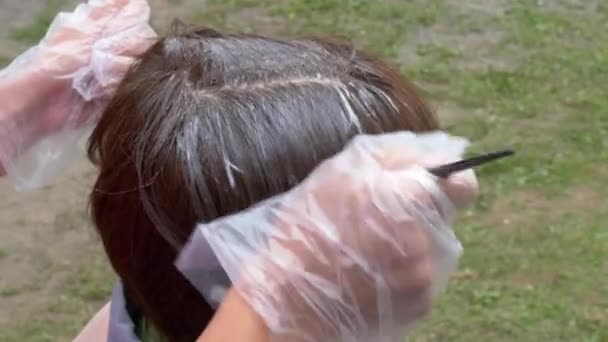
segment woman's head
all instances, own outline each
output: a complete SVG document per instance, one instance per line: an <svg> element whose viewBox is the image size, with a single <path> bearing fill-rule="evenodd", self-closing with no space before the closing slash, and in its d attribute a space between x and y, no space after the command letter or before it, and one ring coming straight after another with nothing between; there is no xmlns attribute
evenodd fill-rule
<svg viewBox="0 0 608 342"><path fill-rule="evenodd" d="M356 133L378 133L402 130L426 131L438 128L434 116L409 83L392 68L348 45L317 39L282 40L246 35L225 35L209 29L181 28L152 46L126 76L91 137L89 153L101 170L91 197L92 215L111 262L133 299L161 331L173 340L193 340L201 332L213 313L202 297L173 266L177 252L197 224L244 209L262 200L292 188L323 160L339 152Z"/></svg>

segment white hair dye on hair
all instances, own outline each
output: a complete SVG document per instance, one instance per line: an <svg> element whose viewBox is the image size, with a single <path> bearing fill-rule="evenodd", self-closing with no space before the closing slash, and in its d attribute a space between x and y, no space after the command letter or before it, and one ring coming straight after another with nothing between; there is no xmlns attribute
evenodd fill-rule
<svg viewBox="0 0 608 342"><path fill-rule="evenodd" d="M343 86L336 86L335 88L342 102L344 109L349 120L351 124L355 125L357 132L361 132L362 130L361 124L359 119L355 113L347 97L347 95L350 99L350 94L347 89Z"/></svg>

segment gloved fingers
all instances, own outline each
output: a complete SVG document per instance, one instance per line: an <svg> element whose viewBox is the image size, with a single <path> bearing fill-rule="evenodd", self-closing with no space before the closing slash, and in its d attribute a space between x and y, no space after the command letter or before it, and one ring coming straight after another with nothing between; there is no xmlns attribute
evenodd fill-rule
<svg viewBox="0 0 608 342"><path fill-rule="evenodd" d="M52 23L43 42L48 47L62 48L65 43L69 44L66 48L78 43L90 46L101 39L121 34L125 37L129 35L142 35L137 31L151 31L153 36L153 32L148 23L150 8L145 0L126 0L121 2L115 1L106 2L105 6L93 6L89 4L82 4L72 13L60 13Z"/></svg>
<svg viewBox="0 0 608 342"><path fill-rule="evenodd" d="M156 35L152 28L148 25L149 7L145 0L128 0L124 1L92 1L88 4L82 4L72 13L61 13L55 18L42 42L29 53L29 58L23 60L26 64L29 72L45 72L47 76L64 77L70 77L75 71L89 63L92 54L96 51L122 56L134 57L144 52L153 42ZM90 19L91 15L95 15L95 20Z"/></svg>
<svg viewBox="0 0 608 342"><path fill-rule="evenodd" d="M130 2L140 3L143 1L137 0L89 0L87 5L91 7L89 15L90 19L95 21L106 18L110 15L114 14L118 11L124 8Z"/></svg>
<svg viewBox="0 0 608 342"><path fill-rule="evenodd" d="M411 132L399 132L377 135L360 135L355 137L344 150L350 150L350 153L339 155L353 159L349 163L354 164L366 160L375 160L377 166L385 170L401 170L415 165L427 167L436 166L436 163L442 163L454 161L461 157L469 144L466 139L450 136L444 132L436 131L425 133L415 134Z"/></svg>
<svg viewBox="0 0 608 342"><path fill-rule="evenodd" d="M152 44L156 42L156 34L150 26L145 25L131 28L119 33L106 37L95 46L95 50L97 50L112 54L112 55L129 57L138 56L147 50Z"/></svg>
<svg viewBox="0 0 608 342"><path fill-rule="evenodd" d="M442 132L434 132L429 134L420 135L416 147L420 157L419 165L426 168L436 167L445 164L455 162L463 158L464 153L469 144L465 139L450 136ZM447 178L440 178L436 177L437 183L450 200L455 207L462 208L466 206L474 200L478 193L478 183L473 168L452 174Z"/></svg>
<svg viewBox="0 0 608 342"><path fill-rule="evenodd" d="M446 179L439 179L438 181L440 186L454 205L458 208L464 208L474 201L478 194L479 190L479 185L473 169L467 170L452 174Z"/></svg>
<svg viewBox="0 0 608 342"><path fill-rule="evenodd" d="M395 133L376 135L357 135L344 149L345 153L338 154L336 163L348 165L359 165L367 167L373 167L384 170L399 169L410 166L419 159L418 152L408 144L413 144L415 140L415 135L410 132L397 132Z"/></svg>
<svg viewBox="0 0 608 342"><path fill-rule="evenodd" d="M116 5L115 1L106 2L105 6L95 5L99 2L94 0L78 5L74 12L62 12L57 15L51 24L43 41L47 46L60 46L67 41L69 43L77 41L90 42L104 30L107 26L108 22L117 14L121 7Z"/></svg>

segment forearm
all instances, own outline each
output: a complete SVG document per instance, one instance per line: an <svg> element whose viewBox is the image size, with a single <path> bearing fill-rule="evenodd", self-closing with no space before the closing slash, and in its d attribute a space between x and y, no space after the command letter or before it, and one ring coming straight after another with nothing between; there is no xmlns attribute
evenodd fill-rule
<svg viewBox="0 0 608 342"><path fill-rule="evenodd" d="M269 331L261 317L258 315L236 290L230 289L213 319L199 338L198 342L225 342L237 341L260 342L266 342L270 341Z"/></svg>
<svg viewBox="0 0 608 342"><path fill-rule="evenodd" d="M108 330L109 326L110 308L110 303L107 303L87 324L79 334L72 342L94 342L96 341L103 342L107 341Z"/></svg>

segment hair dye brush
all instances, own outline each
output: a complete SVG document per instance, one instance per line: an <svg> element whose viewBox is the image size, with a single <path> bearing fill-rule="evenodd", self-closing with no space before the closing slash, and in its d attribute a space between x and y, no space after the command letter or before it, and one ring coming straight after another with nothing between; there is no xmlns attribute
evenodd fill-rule
<svg viewBox="0 0 608 342"><path fill-rule="evenodd" d="M512 149L507 149L489 153L466 159L432 168L428 169L429 172L434 175L441 178L447 178L450 174L472 168L482 165L486 163L500 159L506 157L511 156L516 152Z"/></svg>

